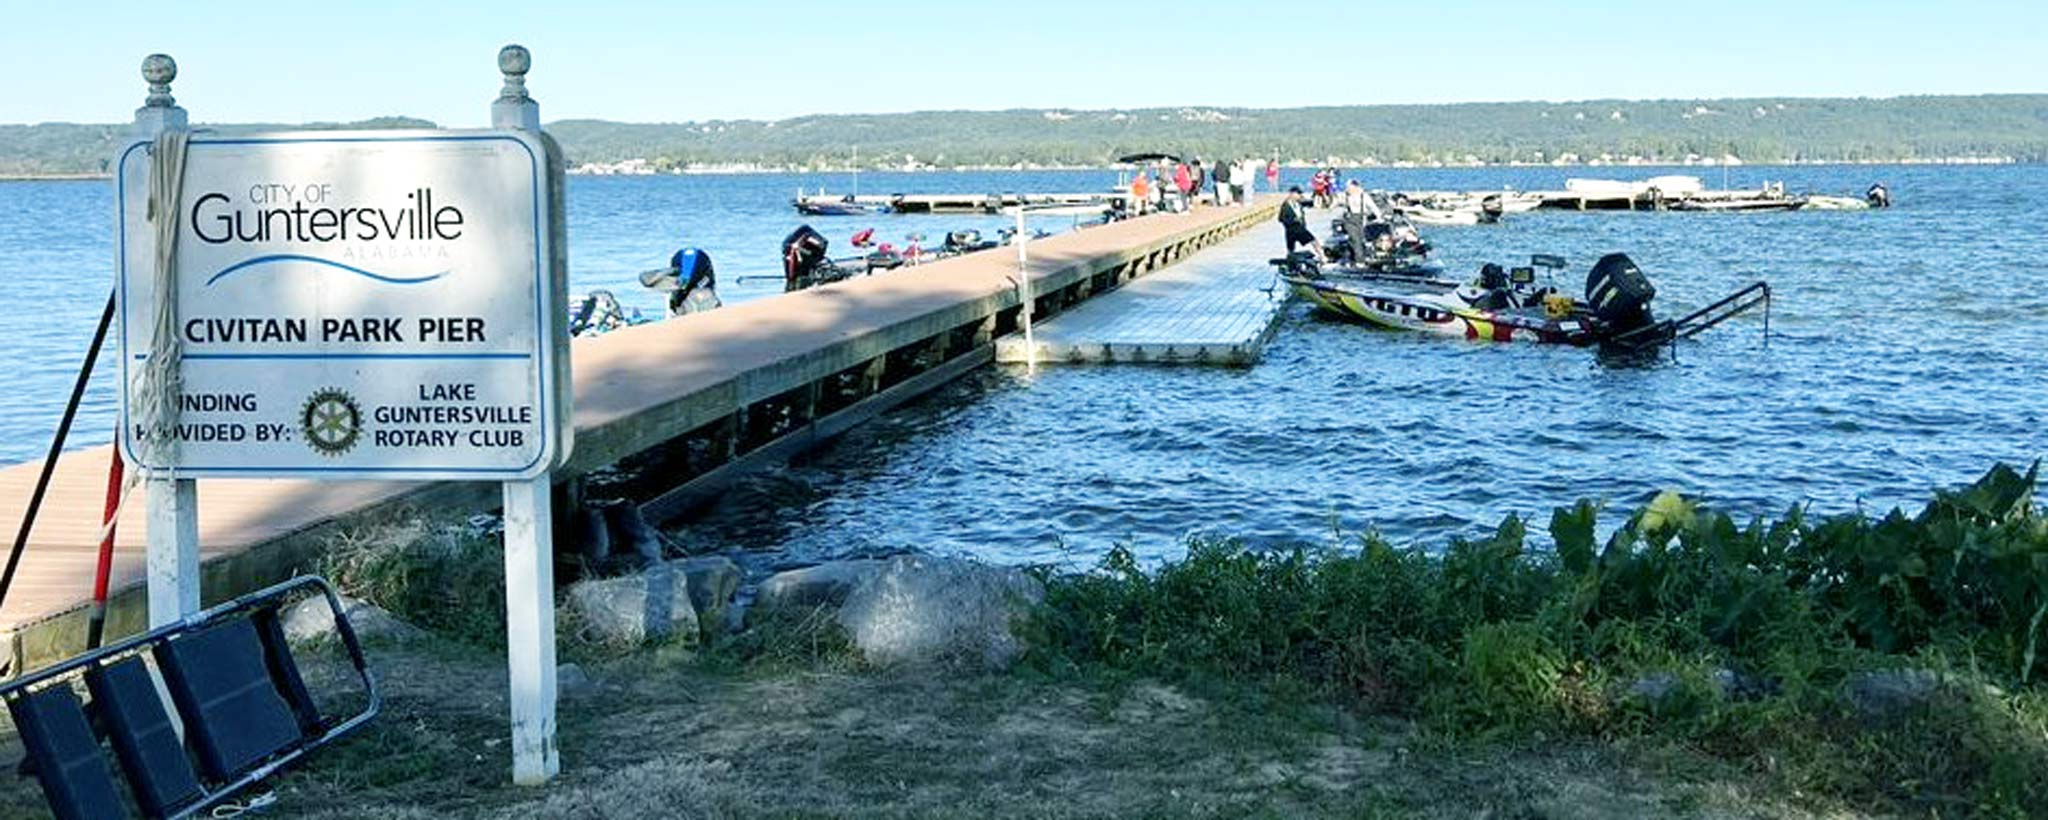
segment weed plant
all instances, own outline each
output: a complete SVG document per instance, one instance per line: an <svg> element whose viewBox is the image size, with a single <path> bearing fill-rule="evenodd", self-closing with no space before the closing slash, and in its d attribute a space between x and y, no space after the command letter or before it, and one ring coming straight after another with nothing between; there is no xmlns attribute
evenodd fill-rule
<svg viewBox="0 0 2048 820"><path fill-rule="evenodd" d="M2022 474L2002 464L1965 489L1938 492L1920 513L1811 519L1803 508L1745 524L1667 493L1633 515L1602 544L1596 536L1599 505L1585 501L1552 513L1552 550L1531 551L1522 520L1510 516L1487 538L1454 540L1440 553L1398 548L1369 535L1353 550L1256 551L1227 540L1196 540L1183 560L1147 572L1127 549L1114 550L1094 573L1047 575L1048 595L1031 624L1034 669L1054 673L1108 670L1195 682L1217 678L1281 680L1367 710L1409 716L1454 742L1526 741L1560 731L1707 752L1805 790L1881 809L1995 816L2048 816L2048 662L2039 650L2048 603L2048 519L2033 499L2038 466ZM1912 693L1904 709L1873 707L1868 691L1889 684Z"/></svg>

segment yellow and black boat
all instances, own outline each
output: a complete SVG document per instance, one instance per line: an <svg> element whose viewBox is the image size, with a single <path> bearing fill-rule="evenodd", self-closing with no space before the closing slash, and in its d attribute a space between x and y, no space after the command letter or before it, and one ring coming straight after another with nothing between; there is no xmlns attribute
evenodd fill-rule
<svg viewBox="0 0 2048 820"><path fill-rule="evenodd" d="M1536 255L1529 266L1505 270L1493 263L1483 267L1477 280L1461 283L1437 278L1348 272L1325 273L1313 259L1297 256L1272 261L1281 268L1281 277L1295 292L1327 312L1390 329L1415 331L1489 342L1522 342L1631 349L1646 349L1691 336L1761 303L1768 308L1769 284L1759 281L1679 320L1655 320L1650 305L1656 290L1635 263L1623 253L1603 256L1590 271L1583 300L1563 293L1553 286L1537 284L1536 267L1563 268L1562 258Z"/></svg>

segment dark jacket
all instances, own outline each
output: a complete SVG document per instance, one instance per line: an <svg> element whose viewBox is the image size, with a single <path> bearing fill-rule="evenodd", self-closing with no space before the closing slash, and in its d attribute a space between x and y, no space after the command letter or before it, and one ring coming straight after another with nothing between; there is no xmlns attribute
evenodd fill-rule
<svg viewBox="0 0 2048 820"><path fill-rule="evenodd" d="M1278 214L1278 222L1290 229L1305 228L1305 222L1300 204L1293 202L1284 202L1281 207Z"/></svg>

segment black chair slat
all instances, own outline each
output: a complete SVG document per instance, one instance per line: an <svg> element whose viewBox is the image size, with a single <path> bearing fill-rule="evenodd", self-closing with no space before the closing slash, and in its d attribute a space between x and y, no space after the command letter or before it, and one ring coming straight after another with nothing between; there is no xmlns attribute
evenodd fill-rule
<svg viewBox="0 0 2048 820"><path fill-rule="evenodd" d="M248 617L238 617L158 643L153 650L166 683L180 714L186 717L189 740L207 777L224 781L301 741L303 736L292 712L269 675L265 651L255 626Z"/></svg>
<svg viewBox="0 0 2048 820"><path fill-rule="evenodd" d="M264 648L266 665L273 682L295 717L301 732L309 736L318 734L326 728L317 703L306 685L283 629L278 610L274 607L264 607L253 612L251 617Z"/></svg>
<svg viewBox="0 0 2048 820"><path fill-rule="evenodd" d="M109 664L89 668L83 675L124 774L145 816L164 817L202 798L205 794L188 755L144 661L138 656L131 655Z"/></svg>
<svg viewBox="0 0 2048 820"><path fill-rule="evenodd" d="M37 779L57 820L110 820L131 816L119 793L101 747L78 697L68 685L60 684L10 698L8 704Z"/></svg>

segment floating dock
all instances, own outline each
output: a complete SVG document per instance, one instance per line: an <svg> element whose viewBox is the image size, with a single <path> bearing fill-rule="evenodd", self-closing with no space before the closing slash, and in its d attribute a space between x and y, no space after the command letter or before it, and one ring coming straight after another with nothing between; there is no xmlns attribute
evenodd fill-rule
<svg viewBox="0 0 2048 820"><path fill-rule="evenodd" d="M800 213L812 213L817 209L854 205L901 214L964 213L1000 213L1006 209L1021 206L1064 206L1080 208L1109 208L1123 203L1130 197L1126 191L1109 191L1093 193L987 193L855 195L828 194L822 191L814 194L798 193L791 203Z"/></svg>
<svg viewBox="0 0 2048 820"><path fill-rule="evenodd" d="M1271 335L1286 293L1274 288L1275 276L1268 259L1281 255L1282 239L1278 224L1269 222L1156 274L1141 279L1034 326L1030 345L1020 332L998 340L995 360L1005 363L1123 363L1249 365L1256 362Z"/></svg>
<svg viewBox="0 0 2048 820"><path fill-rule="evenodd" d="M1803 197L1787 195L1781 185L1750 189L1707 189L1697 177L1665 176L1639 181L1598 180L1569 180L1567 190L1537 191L1494 190L1468 191L1401 191L1396 194L1417 202L1446 199L1476 202L1492 195L1537 198L1536 208L1545 210L1606 211L1717 210L1740 204L1755 206L1781 205L1784 210L1797 209L1803 202Z"/></svg>
<svg viewBox="0 0 2048 820"><path fill-rule="evenodd" d="M672 520L749 470L776 463L993 360L996 340L1015 331L1022 306L1015 249L996 249L627 329L573 343L576 442L570 465L556 473L558 505L580 503L585 476L610 467L608 491L636 500L651 521ZM299 480L211 480L200 482L198 518L204 602L214 603L303 571L337 535L424 510L438 520L496 509L501 502L499 485L487 483L314 482ZM82 649L110 447L100 446L63 454L0 620L0 658L17 671ZM1198 209L1116 222L1031 242L1029 272L1034 315L1044 321L1274 218L1278 199L1264 198L1251 207ZM125 505L117 542L107 634L111 638L138 631L144 622L144 500L138 491ZM15 531L41 465L40 461L0 469L0 530Z"/></svg>

